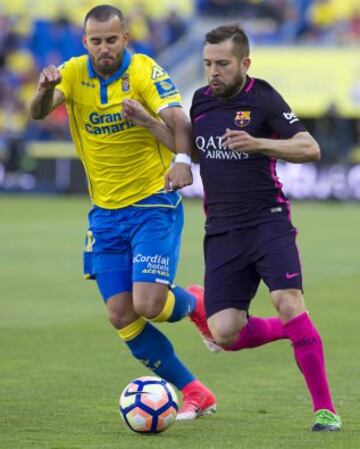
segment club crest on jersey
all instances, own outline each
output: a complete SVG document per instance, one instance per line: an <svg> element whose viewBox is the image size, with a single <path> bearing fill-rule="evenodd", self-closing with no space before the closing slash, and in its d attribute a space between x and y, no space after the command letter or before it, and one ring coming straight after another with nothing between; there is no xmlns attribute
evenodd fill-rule
<svg viewBox="0 0 360 449"><path fill-rule="evenodd" d="M121 77L122 87L122 92L128 92L130 89L129 75L127 74L126 74Z"/></svg>
<svg viewBox="0 0 360 449"><path fill-rule="evenodd" d="M235 121L235 125L240 127L244 127L248 125L250 123L251 119L251 111L238 111L236 112Z"/></svg>

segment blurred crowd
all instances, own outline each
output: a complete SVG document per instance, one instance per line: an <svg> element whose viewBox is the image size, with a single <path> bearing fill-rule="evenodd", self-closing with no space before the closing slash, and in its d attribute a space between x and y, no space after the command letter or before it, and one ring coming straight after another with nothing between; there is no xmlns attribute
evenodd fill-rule
<svg viewBox="0 0 360 449"><path fill-rule="evenodd" d="M198 0L198 9L201 15L208 16L239 17L244 27L251 36L253 41L262 44L285 44L300 43L322 45L333 45L358 44L360 39L360 0Z"/></svg>
<svg viewBox="0 0 360 449"><path fill-rule="evenodd" d="M28 121L27 108L36 86L38 74L42 67L52 64L58 65L73 56L77 56L85 53L82 43L83 19L87 11L101 2L90 0L64 0L60 1L26 0L13 0L4 2L0 0L0 150L9 147L13 149L21 145L23 140L46 140L50 139L61 140L69 138L65 108L58 108L47 120L37 123ZM186 31L192 5L190 0L182 0L178 2L180 6L175 9L165 6L166 2L161 0L154 2L146 0L137 3L128 0L110 3L121 8L128 20L128 27L132 37L130 46L133 51L155 56L162 50L177 41ZM171 3L176 7L175 1Z"/></svg>
<svg viewBox="0 0 360 449"><path fill-rule="evenodd" d="M28 119L27 107L36 87L39 70L48 63L58 65L64 60L84 53L82 42L82 21L87 10L101 2L92 0L0 0L0 157L7 170L18 170L25 159L20 157L23 152L25 142L29 140L69 140L66 109L60 107L46 120L34 123ZM132 50L156 57L161 51L175 43L186 33L192 33L191 25L196 17L233 19L241 23L250 35L253 41L262 44L289 44L300 43L322 45L347 45L360 43L360 0L177 0L138 0L108 1L122 10L128 19ZM330 110L313 129L326 139L333 139L335 148L338 144L333 134L336 129L341 137L346 126ZM351 132L356 136L345 140L345 153L349 152L356 141L360 142L360 126L356 125Z"/></svg>

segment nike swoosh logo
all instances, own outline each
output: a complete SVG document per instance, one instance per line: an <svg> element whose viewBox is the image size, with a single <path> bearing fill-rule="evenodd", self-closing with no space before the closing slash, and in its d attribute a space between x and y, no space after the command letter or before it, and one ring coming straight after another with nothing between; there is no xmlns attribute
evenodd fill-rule
<svg viewBox="0 0 360 449"><path fill-rule="evenodd" d="M285 279L291 279L299 275L301 273L291 273L291 274L287 272L285 277L287 278Z"/></svg>
<svg viewBox="0 0 360 449"><path fill-rule="evenodd" d="M132 392L126 391L124 395L126 397L137 395L151 394L153 394L147 391L140 391Z"/></svg>

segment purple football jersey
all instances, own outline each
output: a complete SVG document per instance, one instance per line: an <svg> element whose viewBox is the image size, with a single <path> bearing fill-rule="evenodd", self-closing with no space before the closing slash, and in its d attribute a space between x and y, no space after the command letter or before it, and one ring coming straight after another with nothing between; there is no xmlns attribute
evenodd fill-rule
<svg viewBox="0 0 360 449"><path fill-rule="evenodd" d="M221 138L225 133L227 128L231 130L243 130L255 137L289 139L299 132L307 131L281 96L273 87L263 80L247 77L245 86L238 95L229 99L220 98L213 95L209 86L202 87L195 92L190 113L196 146L200 156L200 171L205 193L204 206L207 217L206 224L206 234L213 234L258 224L290 214L288 200L282 191L282 186L276 174L276 159L268 157L260 153L233 152L222 145Z"/></svg>

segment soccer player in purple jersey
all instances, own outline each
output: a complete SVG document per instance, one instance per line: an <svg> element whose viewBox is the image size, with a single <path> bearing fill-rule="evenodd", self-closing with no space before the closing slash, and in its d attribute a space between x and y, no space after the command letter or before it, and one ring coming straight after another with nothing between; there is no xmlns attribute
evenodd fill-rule
<svg viewBox="0 0 360 449"><path fill-rule="evenodd" d="M282 338L289 338L292 344L296 361L304 377L313 402L315 417L312 431L332 431L341 429L341 421L334 408L327 379L321 338L306 310L302 290L302 271L296 241L296 231L291 222L289 203L276 174L276 160L280 159L289 162L300 163L320 160L320 150L318 145L277 91L265 81L247 76L250 65L248 38L242 29L236 26L222 26L207 33L204 48L205 69L209 84L195 92L191 112L195 142L199 151L201 175L204 185L206 218L205 253L205 304L209 329L216 343L230 351L256 346ZM248 316L248 310L261 279L268 286L271 300L278 313L279 318L262 319Z"/></svg>
<svg viewBox="0 0 360 449"><path fill-rule="evenodd" d="M265 81L247 76L250 65L248 37L239 26L221 26L206 34L204 50L205 69L209 84L195 91L191 111L194 138L200 161L200 171L205 193L204 203L206 215L204 250L205 254L205 304L207 323L204 316L195 322L204 338L228 351L234 351L258 346L284 338L290 339L294 350L295 359L304 377L313 402L315 420L312 431L335 431L341 428L341 420L334 409L326 374L322 340L306 310L302 290L302 270L296 242L296 231L291 222L289 202L284 194L276 172L277 158L294 164L319 160L321 149L277 91ZM278 313L278 317L262 318L249 316L248 311L261 279L268 286L271 300ZM151 128L153 119L138 109L132 118L139 119L142 125ZM171 135L164 125L162 139L171 146ZM203 295L201 287L193 285L189 290L201 299Z"/></svg>

